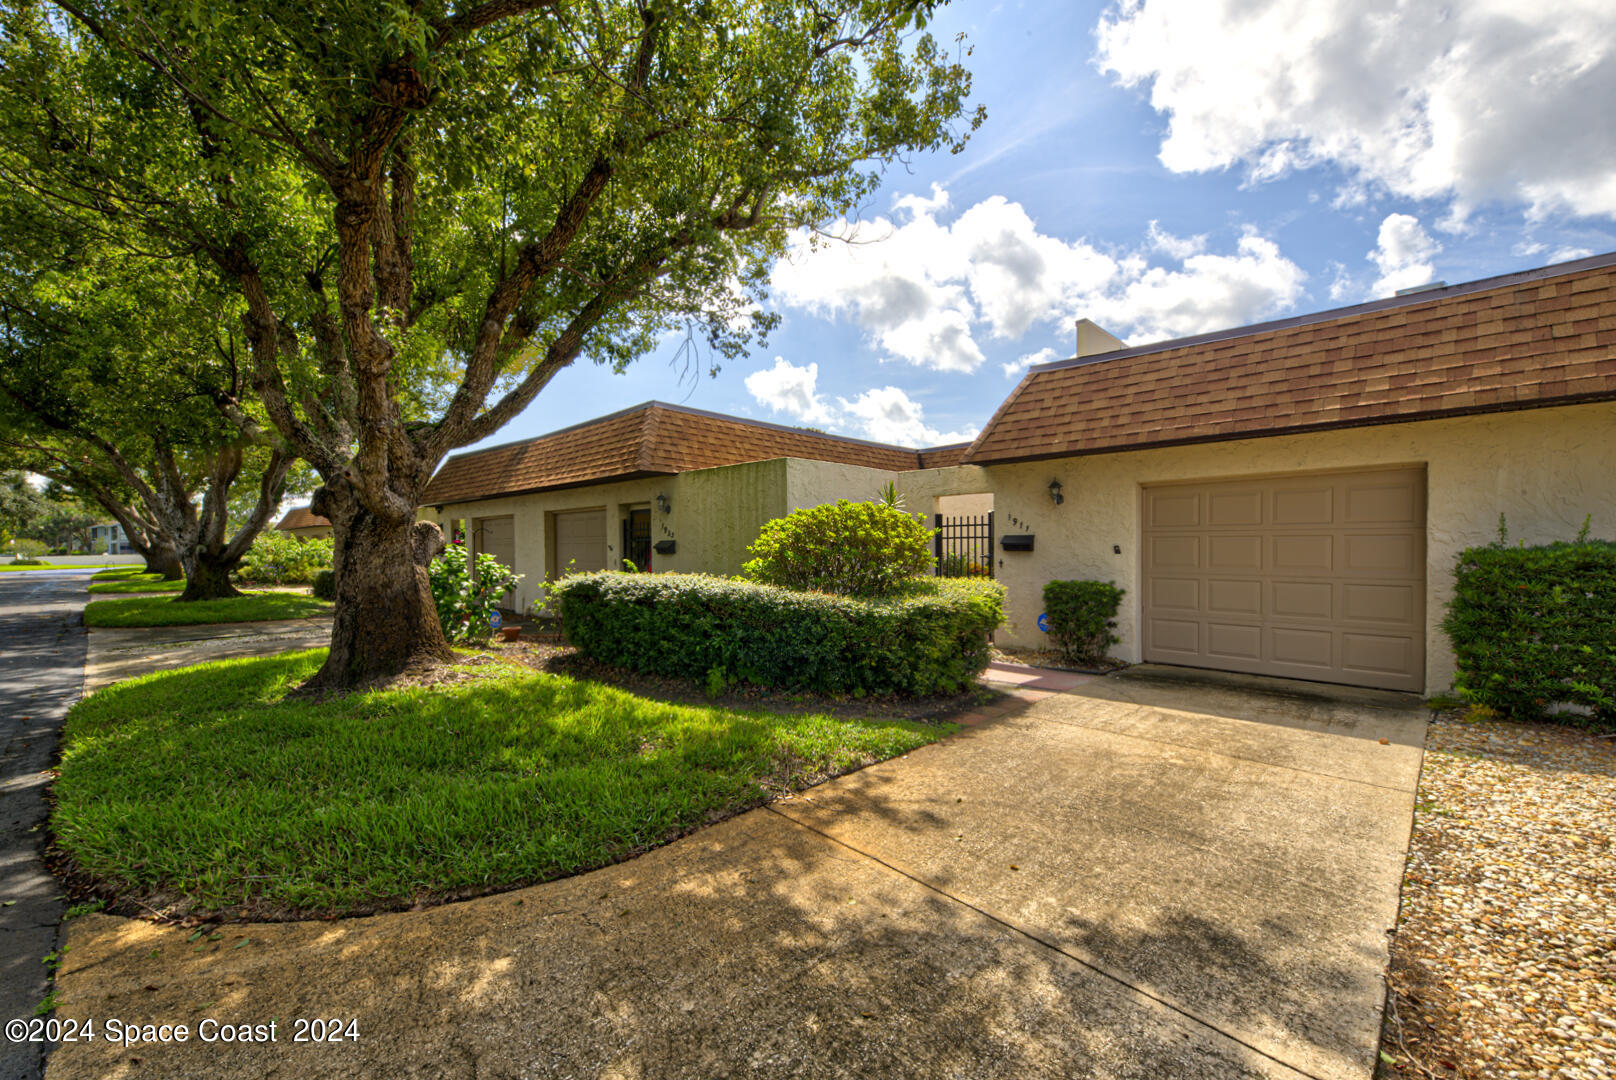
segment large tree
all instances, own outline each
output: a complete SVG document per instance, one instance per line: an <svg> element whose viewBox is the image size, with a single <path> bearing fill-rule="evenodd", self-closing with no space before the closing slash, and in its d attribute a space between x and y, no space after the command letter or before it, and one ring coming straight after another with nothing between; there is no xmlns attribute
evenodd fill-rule
<svg viewBox="0 0 1616 1080"><path fill-rule="evenodd" d="M235 284L245 302L254 388L275 428L322 476L313 507L335 525L337 608L330 655L313 687L350 687L450 656L427 586L425 563L443 547L437 527L415 521L419 495L447 452L491 435L524 409L558 371L582 355L620 368L674 330L698 325L719 355L736 355L770 322L752 306L790 232L843 215L876 189L878 170L906 153L960 145L981 114L966 115L969 77L958 55L923 32L935 0L426 0L314 5L265 0L206 6L177 0L6 0L0 96L0 177L64 209L139 230L153 250L194 257Z"/></svg>
<svg viewBox="0 0 1616 1080"><path fill-rule="evenodd" d="M238 595L229 576L279 504L291 459L275 429L253 419L246 365L233 354L240 321L229 316L240 302L170 265L139 258L61 219L50 220L45 208L22 193L0 194L0 447L0 462L42 475L56 488L99 506L118 523L149 569L186 580L182 602ZM230 522L231 502L252 507Z"/></svg>

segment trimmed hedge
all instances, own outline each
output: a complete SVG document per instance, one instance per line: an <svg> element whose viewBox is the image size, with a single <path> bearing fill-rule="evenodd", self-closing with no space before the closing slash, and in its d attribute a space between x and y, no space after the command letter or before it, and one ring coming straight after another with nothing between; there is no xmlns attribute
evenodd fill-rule
<svg viewBox="0 0 1616 1080"><path fill-rule="evenodd" d="M933 530L897 506L878 502L855 503L845 499L801 509L765 523L749 551L754 557L742 566L744 576L756 582L793 589L868 598L899 593L915 578L933 572Z"/></svg>
<svg viewBox="0 0 1616 1080"><path fill-rule="evenodd" d="M1455 571L1455 591L1443 628L1452 641L1458 668L1455 685L1465 699L1522 720L1540 718L1551 703L1568 702L1588 706L1604 721L1616 720L1616 544L1604 540L1509 548L1498 544L1470 549L1460 554Z"/></svg>
<svg viewBox="0 0 1616 1080"><path fill-rule="evenodd" d="M315 598L334 601L336 597L336 590L334 570L325 569L317 572L314 576L312 584L312 593Z"/></svg>
<svg viewBox="0 0 1616 1080"><path fill-rule="evenodd" d="M896 596L873 600L806 592L704 575L599 572L566 577L551 587L551 601L560 614L567 639L585 655L642 672L724 684L742 682L766 687L853 695L893 693L915 695L955 692L969 685L986 667L990 658L989 633L1003 621L1004 587L988 580L921 580Z"/></svg>
<svg viewBox="0 0 1616 1080"><path fill-rule="evenodd" d="M1114 583L1089 580L1055 580L1044 584L1043 597L1049 626L1048 634L1065 659L1084 664L1097 663L1105 657L1108 647L1121 639L1111 632L1116 626L1115 618L1125 591Z"/></svg>

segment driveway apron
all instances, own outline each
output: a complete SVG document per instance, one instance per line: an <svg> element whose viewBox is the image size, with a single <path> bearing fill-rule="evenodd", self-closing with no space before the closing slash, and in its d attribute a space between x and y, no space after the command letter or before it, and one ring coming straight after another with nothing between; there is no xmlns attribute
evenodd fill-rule
<svg viewBox="0 0 1616 1080"><path fill-rule="evenodd" d="M89 571L42 571L0 574L0 905L0 1015L0 1021L29 1017L47 993L48 971L42 959L55 948L63 910L60 886L41 862L47 806L43 798L63 716L81 691L86 638L79 619ZM41 1074L41 1044L0 1041L0 1080L21 1080Z"/></svg>

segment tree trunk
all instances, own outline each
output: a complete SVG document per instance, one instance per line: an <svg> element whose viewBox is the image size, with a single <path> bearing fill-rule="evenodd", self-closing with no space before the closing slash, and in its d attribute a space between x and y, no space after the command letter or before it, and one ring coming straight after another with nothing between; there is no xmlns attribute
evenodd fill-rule
<svg viewBox="0 0 1616 1080"><path fill-rule="evenodd" d="M428 522L382 520L349 497L340 508L327 487L317 491L313 511L332 520L336 603L330 650L324 667L305 685L304 690L348 689L371 685L407 671L436 666L454 657L442 630L430 589L426 565L445 547L440 528Z"/></svg>
<svg viewBox="0 0 1616 1080"><path fill-rule="evenodd" d="M188 561L188 570L185 589L178 598L178 602L187 602L244 596L230 581L230 573L234 566L224 564L199 554Z"/></svg>
<svg viewBox="0 0 1616 1080"><path fill-rule="evenodd" d="M144 548L135 545L144 558L146 563L144 573L151 574L161 574L164 580L178 580L184 576L183 566L176 549L171 545L157 542Z"/></svg>

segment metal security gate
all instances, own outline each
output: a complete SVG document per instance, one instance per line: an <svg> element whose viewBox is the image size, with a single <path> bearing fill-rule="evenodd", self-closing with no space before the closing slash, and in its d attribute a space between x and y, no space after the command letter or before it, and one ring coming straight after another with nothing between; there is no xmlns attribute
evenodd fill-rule
<svg viewBox="0 0 1616 1080"><path fill-rule="evenodd" d="M643 572L650 571L652 554L650 509L630 509L622 524L622 549L624 553L624 570L629 569L631 563L633 569Z"/></svg>
<svg viewBox="0 0 1616 1080"><path fill-rule="evenodd" d="M993 556L994 534L993 514L990 510L986 515L947 517L941 514L934 515L935 534L934 545L938 577L994 577Z"/></svg>

